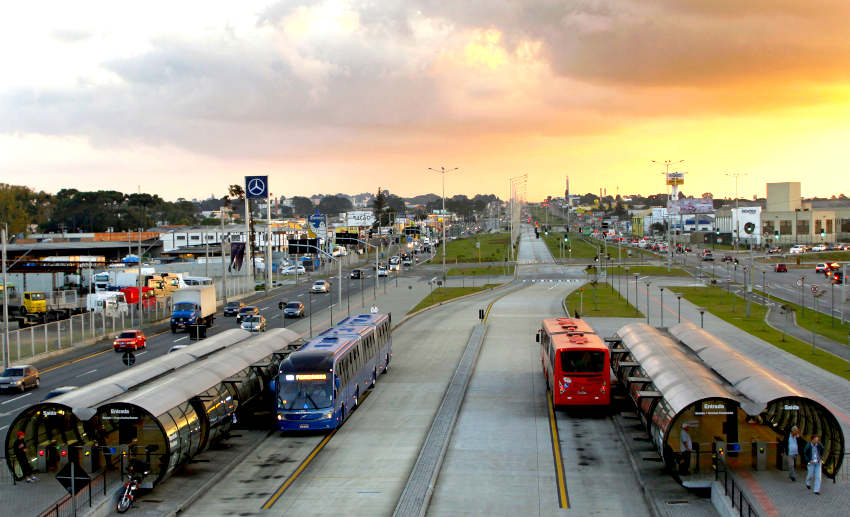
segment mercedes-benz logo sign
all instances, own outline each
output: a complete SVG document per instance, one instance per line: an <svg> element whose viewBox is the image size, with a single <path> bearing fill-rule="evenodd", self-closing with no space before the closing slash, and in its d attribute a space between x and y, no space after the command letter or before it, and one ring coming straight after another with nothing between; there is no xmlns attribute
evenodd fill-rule
<svg viewBox="0 0 850 517"><path fill-rule="evenodd" d="M265 191L265 184L263 180L259 178L254 178L249 181L247 189L249 194L253 196L258 196L262 195Z"/></svg>

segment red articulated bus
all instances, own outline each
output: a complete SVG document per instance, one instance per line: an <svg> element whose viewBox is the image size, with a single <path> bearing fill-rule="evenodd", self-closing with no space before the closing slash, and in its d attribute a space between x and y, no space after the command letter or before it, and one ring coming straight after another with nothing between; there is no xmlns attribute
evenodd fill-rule
<svg viewBox="0 0 850 517"><path fill-rule="evenodd" d="M554 318L544 320L536 337L541 346L541 358L544 376L552 394L553 406L589 406L610 404L610 351L604 342L584 320L573 318Z"/></svg>

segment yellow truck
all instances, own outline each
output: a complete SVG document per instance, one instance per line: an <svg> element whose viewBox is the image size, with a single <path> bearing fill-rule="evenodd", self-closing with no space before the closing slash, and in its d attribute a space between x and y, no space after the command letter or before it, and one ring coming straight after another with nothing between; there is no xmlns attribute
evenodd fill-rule
<svg viewBox="0 0 850 517"><path fill-rule="evenodd" d="M12 284L7 284L8 290L8 303L10 312L18 312L22 315L31 314L42 314L47 312L47 303L45 292L31 291L24 292L22 296L17 292L16 287ZM0 300L2 300L3 294L3 287L0 283Z"/></svg>

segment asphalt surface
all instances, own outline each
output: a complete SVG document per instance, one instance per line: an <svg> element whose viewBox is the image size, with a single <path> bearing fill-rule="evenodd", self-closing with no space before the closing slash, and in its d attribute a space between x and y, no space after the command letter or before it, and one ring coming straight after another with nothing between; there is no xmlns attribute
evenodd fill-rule
<svg viewBox="0 0 850 517"><path fill-rule="evenodd" d="M114 352L110 343L103 345L96 345L75 353L36 363L40 370L40 387L23 393L0 393L0 436L4 435L9 425L20 411L34 403L41 402L50 391L61 386L82 386L117 373L126 368L121 359L123 354ZM305 306L305 323L309 318L309 314L325 310L338 303L337 282L335 271L330 274L314 274L299 278L299 285L275 289L272 294L251 302L245 301L246 305L255 305L266 319L268 328L284 327L292 323L294 319L287 319L285 324L278 303L282 301L302 301ZM370 264L343 269L344 288L342 302L342 312L347 313L350 301L352 307L371 296L375 287L375 273ZM188 333L180 332L173 334L168 330L147 335L147 349L136 352L136 365L168 353L171 346L192 344ZM208 336L237 327L235 317L223 317L218 311L213 328L208 329ZM314 280L327 280L332 283L330 293L310 294L309 288ZM415 266L401 271L400 277L419 276L431 278L432 274ZM362 280L349 280L350 269L361 269L367 273ZM380 277L377 289L384 290L384 282L395 282L395 277ZM338 321L339 307L334 306L334 321Z"/></svg>

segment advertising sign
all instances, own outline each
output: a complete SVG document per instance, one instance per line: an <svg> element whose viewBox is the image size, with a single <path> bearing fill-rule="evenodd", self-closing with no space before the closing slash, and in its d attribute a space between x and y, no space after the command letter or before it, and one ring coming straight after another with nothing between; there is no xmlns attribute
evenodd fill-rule
<svg viewBox="0 0 850 517"><path fill-rule="evenodd" d="M264 199L268 198L268 176L245 176L245 193L247 198L252 199Z"/></svg>
<svg viewBox="0 0 850 517"><path fill-rule="evenodd" d="M346 225L349 227L370 227L374 224L376 220L372 211L363 210L365 211L350 211L346 213Z"/></svg>
<svg viewBox="0 0 850 517"><path fill-rule="evenodd" d="M712 198L682 198L682 199L670 201L668 207L671 213L680 213L684 214L701 213L713 213L713 202Z"/></svg>

